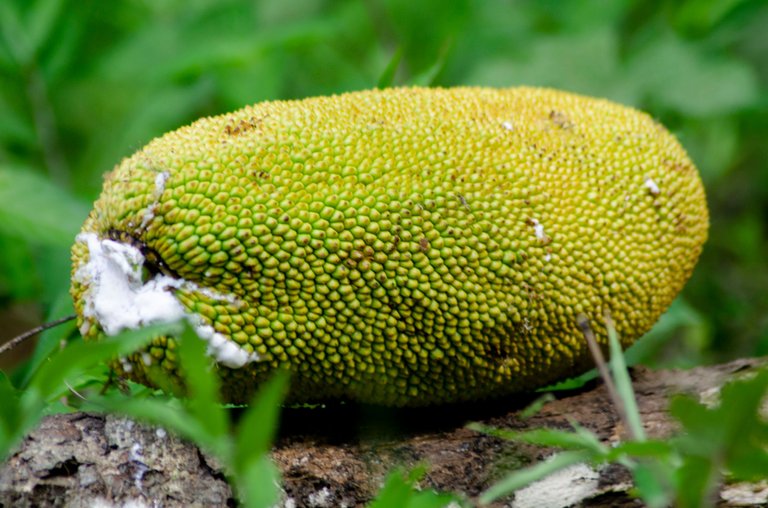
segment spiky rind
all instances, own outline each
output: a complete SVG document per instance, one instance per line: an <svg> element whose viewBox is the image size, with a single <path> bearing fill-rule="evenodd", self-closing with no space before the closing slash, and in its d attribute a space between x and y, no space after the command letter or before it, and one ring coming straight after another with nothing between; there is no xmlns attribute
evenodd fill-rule
<svg viewBox="0 0 768 508"><path fill-rule="evenodd" d="M238 369L220 367L227 399L246 402L259 382L280 366L293 372L292 396L298 399L342 397L383 404L415 405L472 399L535 388L585 370L591 363L575 317L584 312L602 336L602 313L609 309L626 346L648 330L673 300L691 273L707 236L708 216L703 188L695 168L675 138L646 114L605 101L547 89L411 88L354 93L295 101L261 103L227 115L203 119L153 141L113 170L82 231L137 244L154 269L195 284L173 290L184 308L260 359ZM172 339L161 338L148 349L152 363L176 375ZM72 293L88 338L98 337L100 324L82 313L89 283L75 280ZM146 354L129 359L129 377L148 383ZM74 271L89 260L87 248L80 242L73 247Z"/></svg>

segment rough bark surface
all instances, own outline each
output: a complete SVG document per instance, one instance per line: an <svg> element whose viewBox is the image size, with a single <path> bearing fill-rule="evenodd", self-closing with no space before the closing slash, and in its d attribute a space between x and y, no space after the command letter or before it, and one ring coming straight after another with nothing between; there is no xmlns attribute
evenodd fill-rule
<svg viewBox="0 0 768 508"><path fill-rule="evenodd" d="M572 419L596 433L605 442L614 442L622 433L621 425L603 386L597 380L575 392L561 392L536 415L526 419L519 414L534 398L519 397L478 404L414 410L395 410L347 404L317 409L287 409L283 412L281 433L272 455L283 475L284 507L362 506L373 498L387 472L399 466L428 465L428 474L421 486L442 491L462 492L471 499L511 469L546 459L553 451L510 443L465 429L465 423L472 420L504 428L569 427ZM0 508L36 506L158 506L237 506L236 502L217 462L196 448L158 428L147 427L119 417L80 413L47 417L0 469ZM671 394L685 392L707 400L733 374L755 366L760 360L740 360L727 364L684 371L633 369L634 385L646 430L651 437L664 437L675 430L665 411ZM631 485L629 473L616 465L597 471L586 468L569 470L563 478L516 494L513 506L567 506L570 501L579 506L642 506L626 493ZM741 492L733 489L721 492L723 506L762 505L768 501L768 485L749 487L751 499L736 498Z"/></svg>

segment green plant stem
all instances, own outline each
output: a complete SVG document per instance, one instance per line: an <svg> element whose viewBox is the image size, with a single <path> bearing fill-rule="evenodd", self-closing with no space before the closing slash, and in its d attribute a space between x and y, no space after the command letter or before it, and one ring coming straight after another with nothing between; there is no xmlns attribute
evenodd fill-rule
<svg viewBox="0 0 768 508"><path fill-rule="evenodd" d="M578 323L587 342L590 351L596 364L599 373L604 382L610 398L623 424L626 432L632 433L633 427L627 414L627 408L618 393L612 377L608 369L608 365L596 340L595 335L585 314L577 317Z"/></svg>

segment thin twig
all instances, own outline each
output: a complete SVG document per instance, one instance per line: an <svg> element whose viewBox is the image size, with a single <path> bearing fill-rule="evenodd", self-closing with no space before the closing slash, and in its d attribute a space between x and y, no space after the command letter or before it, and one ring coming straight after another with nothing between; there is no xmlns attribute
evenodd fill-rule
<svg viewBox="0 0 768 508"><path fill-rule="evenodd" d="M582 314L577 317L577 321L587 342L592 356L596 364L600 376L603 380L611 400L627 432L631 432L632 426L630 423L623 400L619 396L612 377L609 371L603 354L597 342L593 331L586 316Z"/></svg>
<svg viewBox="0 0 768 508"><path fill-rule="evenodd" d="M72 387L68 381L64 380L64 383L67 387L73 394L79 398L84 401L87 401L88 399L77 391L74 387Z"/></svg>
<svg viewBox="0 0 768 508"><path fill-rule="evenodd" d="M36 327L13 338L1 346L0 347L0 355L14 348L29 338L41 332L67 322L76 318L76 315L70 315Z"/></svg>

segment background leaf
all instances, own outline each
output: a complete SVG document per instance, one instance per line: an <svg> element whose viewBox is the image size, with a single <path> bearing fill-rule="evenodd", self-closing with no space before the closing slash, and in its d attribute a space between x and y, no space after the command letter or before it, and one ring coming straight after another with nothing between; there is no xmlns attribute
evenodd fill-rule
<svg viewBox="0 0 768 508"><path fill-rule="evenodd" d="M85 203L72 197L44 178L32 172L0 166L0 231L23 239L28 242L39 245L50 245L66 249L71 245L80 226L88 214L89 206Z"/></svg>

